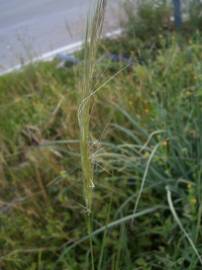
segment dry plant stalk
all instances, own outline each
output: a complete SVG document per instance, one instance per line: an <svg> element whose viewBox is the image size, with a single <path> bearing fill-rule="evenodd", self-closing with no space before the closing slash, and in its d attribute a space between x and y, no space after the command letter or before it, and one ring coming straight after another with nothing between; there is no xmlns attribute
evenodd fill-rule
<svg viewBox="0 0 202 270"><path fill-rule="evenodd" d="M95 86L96 61L97 51L98 46L102 31L104 19L106 0L97 0L96 4L93 10L93 13L89 15L87 22L85 41L84 48L84 59L82 79L80 88L81 90L81 99L78 112L78 118L80 130L80 143L81 163L83 175L84 194L87 209L90 213L92 205L92 198L94 185L93 178L93 168L91 160L91 156L89 144L90 144L90 118L91 100L96 91Z"/></svg>

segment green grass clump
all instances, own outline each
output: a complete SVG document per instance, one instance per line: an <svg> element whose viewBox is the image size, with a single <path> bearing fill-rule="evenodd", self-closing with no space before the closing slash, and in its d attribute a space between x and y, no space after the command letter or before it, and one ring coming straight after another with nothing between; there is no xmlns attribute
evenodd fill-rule
<svg viewBox="0 0 202 270"><path fill-rule="evenodd" d="M57 69L56 63L43 63L31 66L20 72L0 77L0 139L1 143L0 152L0 268L10 270L92 269L92 245L93 249L94 268L99 270L116 269L136 269L153 270L160 269L193 270L201 269L202 239L201 221L202 211L202 142L201 138L202 130L202 61L200 28L195 27L195 31L184 37L182 32L175 33L174 29L158 30L153 40L158 46L149 50L144 39L126 34L130 29L126 27L126 31L119 40L103 41L97 50L99 31L91 29L91 44L87 46L84 64L67 69ZM103 51L132 57L134 65L128 69L124 63L110 63L101 58ZM157 22L161 13L152 6L152 19L142 16L143 10L130 24L130 28L139 26L138 21L145 22L144 35L151 35L148 31L151 20ZM83 185L88 185L93 173L93 204L91 189L87 189L87 205L84 201ZM86 229L86 206L91 208L91 229ZM90 176L83 184L82 169L90 169ZM85 156L89 164L81 166L81 156ZM80 106L80 127L77 118L78 104L85 104ZM101 85L103 90L95 92ZM86 107L84 100L90 101Z"/></svg>

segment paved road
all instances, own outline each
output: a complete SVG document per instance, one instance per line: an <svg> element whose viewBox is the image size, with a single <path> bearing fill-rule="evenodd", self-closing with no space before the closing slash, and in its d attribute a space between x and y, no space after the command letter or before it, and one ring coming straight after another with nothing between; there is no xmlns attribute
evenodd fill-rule
<svg viewBox="0 0 202 270"><path fill-rule="evenodd" d="M0 73L16 65L47 52L77 41L81 39L85 28L85 22L91 1L92 0L9 0L0 0ZM111 30L117 27L117 4L118 0L108 0L107 17L106 29Z"/></svg>

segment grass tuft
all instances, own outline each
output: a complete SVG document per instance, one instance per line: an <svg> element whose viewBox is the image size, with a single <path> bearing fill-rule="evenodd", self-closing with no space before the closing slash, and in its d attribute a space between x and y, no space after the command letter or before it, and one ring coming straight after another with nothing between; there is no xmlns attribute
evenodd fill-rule
<svg viewBox="0 0 202 270"><path fill-rule="evenodd" d="M150 1L151 11L143 3L139 10L130 10L131 14L122 36L114 40L99 40L103 22L105 1L98 1L88 21L85 48L77 54L82 64L68 68L58 69L56 62L44 63L37 63L19 72L0 77L0 264L0 268L8 270L96 269L103 270L135 269L154 270L159 269L174 270L201 270L202 238L202 183L202 94L201 13L194 11L194 21L186 20L180 30L176 32L172 22L165 20L167 12L173 14L167 1L158 0L156 6ZM126 68L128 61L131 65Z"/></svg>

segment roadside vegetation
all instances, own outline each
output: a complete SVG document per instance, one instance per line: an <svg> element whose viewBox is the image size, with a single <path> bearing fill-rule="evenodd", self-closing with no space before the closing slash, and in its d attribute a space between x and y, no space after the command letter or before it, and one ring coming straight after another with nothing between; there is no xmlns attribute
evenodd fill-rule
<svg viewBox="0 0 202 270"><path fill-rule="evenodd" d="M93 56L87 49L85 57L83 51L78 53L81 64L66 68L58 68L57 62L39 63L28 66L22 71L0 77L0 268L7 270L77 270L92 269L92 253L95 270L121 269L134 270L193 270L202 269L202 121L202 31L201 4L194 0L190 6L186 20L177 32L171 18L173 10L165 1L158 0L154 6L153 1L144 1L137 10L128 3L125 8L128 20L124 24L124 30L122 36L115 40L102 40L98 48L93 44L97 57L92 67L89 63L85 67L90 73L83 74L83 64ZM87 134L88 145L83 147L84 155L87 147L93 171L93 189L83 188L83 181L79 137L82 130ZM80 130L77 116L81 97L81 79L89 82L88 88L83 89L83 98L89 95L88 89L99 89L81 113L89 119L80 118ZM90 210L91 228L87 228L88 211L87 206Z"/></svg>

